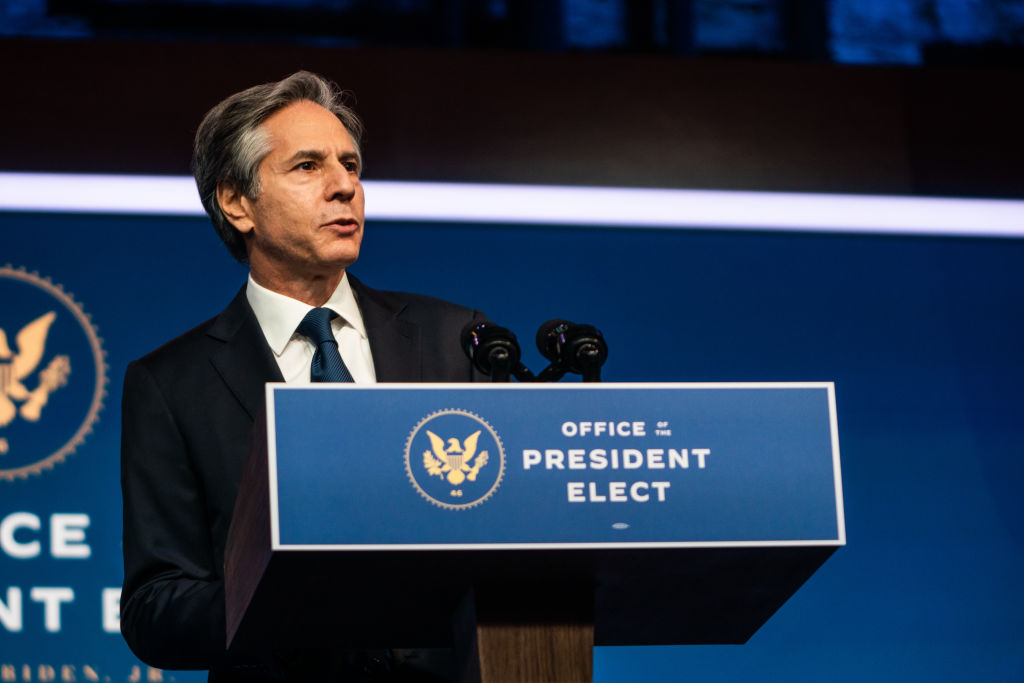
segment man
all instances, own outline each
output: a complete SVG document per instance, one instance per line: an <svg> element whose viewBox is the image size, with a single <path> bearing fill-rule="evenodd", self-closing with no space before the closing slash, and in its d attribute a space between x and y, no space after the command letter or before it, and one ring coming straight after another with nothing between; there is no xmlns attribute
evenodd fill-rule
<svg viewBox="0 0 1024 683"><path fill-rule="evenodd" d="M266 381L469 381L475 378L469 362L459 348L459 332L480 313L432 298L370 289L347 273L358 256L363 232L364 204L359 143L361 124L333 86L314 74L299 72L277 83L256 86L227 98L207 113L196 135L193 168L202 202L220 236L234 256L250 266L248 283L221 314L130 365L126 373L123 398L122 483L124 498L125 582L122 597L122 632L134 652L146 663L163 668L211 669L210 680L282 680L290 673L266 659L245 660L226 653L223 569L225 543L253 422L259 415ZM349 673L331 663L341 679Z"/></svg>

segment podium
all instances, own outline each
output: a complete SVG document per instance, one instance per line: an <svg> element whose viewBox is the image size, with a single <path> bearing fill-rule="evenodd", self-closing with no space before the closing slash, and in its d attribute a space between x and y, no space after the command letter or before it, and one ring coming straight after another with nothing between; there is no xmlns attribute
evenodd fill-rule
<svg viewBox="0 0 1024 683"><path fill-rule="evenodd" d="M744 643L845 540L834 385L819 383L606 384L268 385L266 425L259 425L243 478L227 546L225 573L229 648L249 649L275 645L360 648L456 647L464 680L590 680L592 645Z"/></svg>

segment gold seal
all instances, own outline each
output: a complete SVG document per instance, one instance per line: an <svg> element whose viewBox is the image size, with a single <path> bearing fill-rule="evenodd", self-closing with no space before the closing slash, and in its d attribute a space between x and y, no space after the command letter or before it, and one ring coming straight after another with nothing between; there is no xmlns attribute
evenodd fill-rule
<svg viewBox="0 0 1024 683"><path fill-rule="evenodd" d="M476 413L454 408L434 411L418 422L405 442L404 459L407 476L418 493L430 503L446 509L463 510L479 505L493 495L500 485L505 470L505 455L500 437L490 424Z"/></svg>
<svg viewBox="0 0 1024 683"><path fill-rule="evenodd" d="M29 423L45 422L47 405L52 395L73 390L78 383L70 380L74 371L69 356L61 349L47 361L45 353L51 327L58 315L56 310L35 311L24 321L2 320L0 325L16 325L9 330L0 329L0 429L22 422ZM94 427L106 397L107 369L102 342L89 317L71 295L49 279L8 264L0 268L0 285L5 280L31 285L48 294L68 312L81 328L89 347L88 355L92 366L92 385L89 390L88 407L73 433L56 448L47 447L38 455L29 455L14 466L5 466L5 460L22 455L22 449L0 431L0 478L11 481L50 469L74 452ZM16 298L0 290L0 297L13 304L19 303ZM59 428L47 430L47 434L60 433Z"/></svg>

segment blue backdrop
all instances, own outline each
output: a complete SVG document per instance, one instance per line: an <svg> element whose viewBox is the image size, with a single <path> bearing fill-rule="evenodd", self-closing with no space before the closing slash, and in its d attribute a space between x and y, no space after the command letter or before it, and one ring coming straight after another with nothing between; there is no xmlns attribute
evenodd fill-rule
<svg viewBox="0 0 1024 683"><path fill-rule="evenodd" d="M530 348L537 325L553 316L598 325L610 344L606 381L836 381L848 541L746 645L596 649L595 681L1018 680L1024 668L1024 505L1018 491L1024 481L1020 387L1024 385L1024 242L1014 240L485 225L399 224L370 221L361 259L351 271L373 287L425 292L484 310L494 320L519 333L531 368L542 368L540 354ZM0 615L12 622L11 586L21 588L21 631L0 626L0 674L35 680L68 667L75 680L125 680L137 664L117 634L103 630L102 590L120 585L119 409L123 372L128 362L221 310L244 281L245 270L233 263L204 218L0 214L0 261L47 276L75 296L97 327L107 354L110 382L100 419L81 447L51 471L0 483L0 520L18 511L39 517L42 529L19 528L9 549L40 539L39 555L23 559L0 552ZM53 513L86 513L88 558L53 558L48 521ZM44 600L30 598L32 587L72 587L75 600L61 604L59 631L46 630ZM27 320L8 320L17 288L0 278L0 324L10 343ZM73 394L74 380L51 396L52 407ZM166 672L163 680L203 680L194 674Z"/></svg>

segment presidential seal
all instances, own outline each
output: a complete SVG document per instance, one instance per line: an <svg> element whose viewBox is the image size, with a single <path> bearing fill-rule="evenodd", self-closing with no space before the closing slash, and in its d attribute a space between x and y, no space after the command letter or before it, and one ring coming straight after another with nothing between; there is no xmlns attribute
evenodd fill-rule
<svg viewBox="0 0 1024 683"><path fill-rule="evenodd" d="M505 456L500 438L490 424L476 414L461 409L447 409L431 413L415 426L407 439L404 456L407 475L415 489L429 502L443 508L461 510L481 504L497 490L504 474Z"/></svg>
<svg viewBox="0 0 1024 683"><path fill-rule="evenodd" d="M62 461L78 447L92 430L103 404L107 379L105 356L97 331L80 305L58 285L33 273L7 266L0 267L0 429L0 479L12 480L38 474Z"/></svg>

